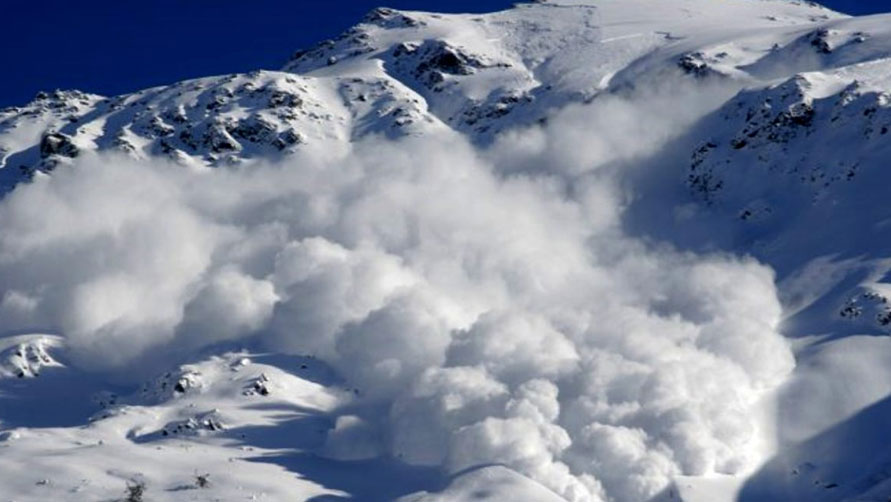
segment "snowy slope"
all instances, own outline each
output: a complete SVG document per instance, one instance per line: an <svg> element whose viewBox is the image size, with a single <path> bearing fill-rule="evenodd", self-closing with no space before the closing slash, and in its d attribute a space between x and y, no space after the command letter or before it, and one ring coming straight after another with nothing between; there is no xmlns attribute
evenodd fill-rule
<svg viewBox="0 0 891 502"><path fill-rule="evenodd" d="M298 148L331 148L330 143L347 142L371 134L398 135L422 133L445 125L478 141L488 141L498 130L544 120L553 109L589 99L611 85L622 86L641 78L639 73L665 71L679 56L705 46L712 50L726 42L730 60L737 66L761 60L774 42L792 36L787 33L774 34L780 27L793 27L841 17L833 12L810 5L780 0L716 2L695 1L663 2L654 10L646 0L636 2L550 2L520 5L509 11L484 15L448 15L378 9L340 37L296 54L281 73L265 72L199 79L111 98L72 92L41 93L29 104L0 111L0 181L7 186L37 171L46 171L84 151L120 150L138 157L165 155L184 162L217 165L261 157L266 159ZM733 42L741 34L735 26L744 25L744 43Z"/></svg>
<svg viewBox="0 0 891 502"><path fill-rule="evenodd" d="M789 445L742 490L740 500L884 500L888 450L882 446L889 388L882 382L888 352L888 210L884 203L889 142L889 17L883 15L829 22L818 29L802 30L790 43L776 47L768 56L741 69L764 82L750 85L709 115L682 139L678 161L685 167L687 189L643 204L641 223L651 217L650 226L692 229L678 240L694 248L717 245L726 249L744 250L775 268L785 312L784 333L795 341L799 369L780 394L777 426L781 442ZM656 208L676 203L674 213Z"/></svg>
<svg viewBox="0 0 891 502"><path fill-rule="evenodd" d="M42 93L30 103L0 112L0 230L0 501L120 500L144 488L146 500L336 500L430 502L476 500L593 501L879 501L891 496L886 425L891 384L891 270L885 164L891 153L891 14L852 19L809 2L789 0L544 0L489 14L439 14L378 8L341 36L296 53L281 69L193 80L109 98L73 91Z"/></svg>

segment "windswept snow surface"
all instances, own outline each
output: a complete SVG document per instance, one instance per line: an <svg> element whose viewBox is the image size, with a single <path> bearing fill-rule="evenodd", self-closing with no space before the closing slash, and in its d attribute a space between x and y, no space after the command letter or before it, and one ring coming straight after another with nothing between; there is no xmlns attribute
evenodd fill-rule
<svg viewBox="0 0 891 502"><path fill-rule="evenodd" d="M810 3L780 0L552 0L480 16L377 10L339 37L295 54L281 70L199 79L110 98L73 91L44 92L27 105L0 111L0 460L0 501L123 500L141 491L145 500L566 501L887 501L891 493L887 424L891 391L891 293L884 163L891 151L891 16L849 18Z"/></svg>

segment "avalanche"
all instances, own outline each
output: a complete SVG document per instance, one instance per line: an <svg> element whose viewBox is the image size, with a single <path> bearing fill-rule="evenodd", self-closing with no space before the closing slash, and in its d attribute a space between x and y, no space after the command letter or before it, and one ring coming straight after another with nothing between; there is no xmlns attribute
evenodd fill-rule
<svg viewBox="0 0 891 502"><path fill-rule="evenodd" d="M545 0L482 16L377 10L339 37L295 54L282 70L203 78L110 98L74 91L43 92L27 105L0 111L0 494L0 500L123 500L143 491L145 500L387 500L441 502L473 499L593 502L886 500L891 493L885 443L889 383L887 210L882 202L890 125L890 17L849 18L811 3L780 0Z"/></svg>

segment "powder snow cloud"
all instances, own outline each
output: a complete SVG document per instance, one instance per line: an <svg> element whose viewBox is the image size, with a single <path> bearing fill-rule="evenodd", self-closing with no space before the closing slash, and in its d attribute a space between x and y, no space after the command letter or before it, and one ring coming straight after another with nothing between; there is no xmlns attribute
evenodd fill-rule
<svg viewBox="0 0 891 502"><path fill-rule="evenodd" d="M563 112L549 127L515 131L483 150L452 136L365 140L348 151L295 155L281 162L208 169L119 157L91 156L20 187L0 201L0 314L3 332L49 331L65 336L75 363L99 371L125 373L227 341L257 343L274 350L320 357L362 394L329 435L326 453L343 458L393 454L412 464L433 465L454 472L489 462L507 464L573 501L642 500L663 488L672 475L742 472L766 453L753 407L792 370L793 358L778 330L781 312L771 270L745 257L689 254L626 235L621 219L626 201L619 168L631 158L655 152L671 138L672 120L640 122L647 108L661 104L655 97L635 104L616 98ZM692 121L698 112L689 110L675 120Z"/></svg>

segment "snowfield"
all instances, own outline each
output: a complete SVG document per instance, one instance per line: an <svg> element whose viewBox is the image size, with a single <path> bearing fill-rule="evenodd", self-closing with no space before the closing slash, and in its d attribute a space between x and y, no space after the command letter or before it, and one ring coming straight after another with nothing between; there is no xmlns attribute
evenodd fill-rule
<svg viewBox="0 0 891 502"><path fill-rule="evenodd" d="M459 15L377 9L343 35L294 54L282 69L197 79L111 98L71 90L41 93L30 103L0 113L0 501L315 501L743 502L886 501L891 497L891 406L891 255L885 165L891 150L891 14L852 19L809 2L786 0L544 0L489 14Z"/></svg>

